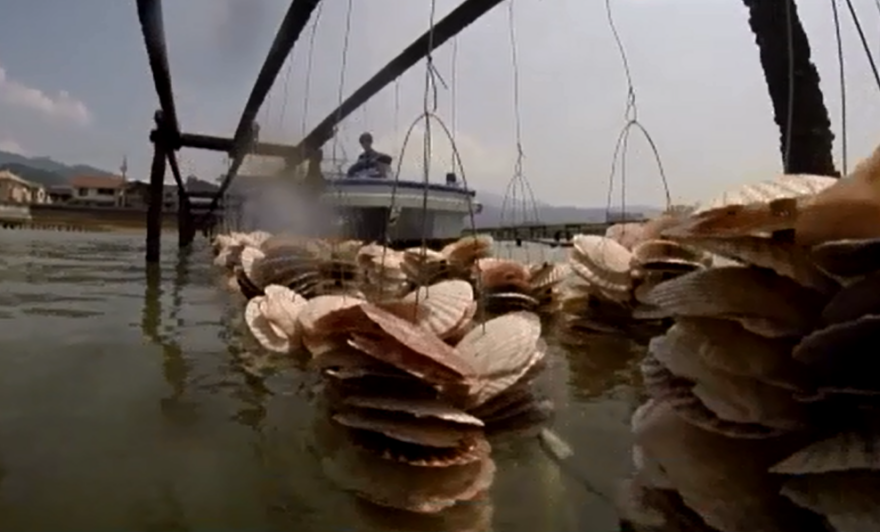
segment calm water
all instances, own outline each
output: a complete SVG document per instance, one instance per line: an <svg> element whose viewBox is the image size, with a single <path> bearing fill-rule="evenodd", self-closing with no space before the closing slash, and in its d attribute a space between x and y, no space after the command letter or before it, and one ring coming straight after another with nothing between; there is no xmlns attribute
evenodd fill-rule
<svg viewBox="0 0 880 532"><path fill-rule="evenodd" d="M188 255L180 255L170 234L158 276L144 271L142 236L3 231L0 238L0 530L30 531L177 530L272 530L325 531L448 530L366 509L327 481L311 442L314 409L306 392L308 379L295 367L280 367L265 377L253 376L256 362L242 352L248 341L240 332L240 302L220 288L203 240ZM611 496L617 479L629 470L628 419L634 400L625 346L598 346L576 353L556 349L543 385L558 404L554 428L577 452L573 465L583 480L574 480L546 456L534 439L505 440L494 445L498 473L491 494L492 531L509 532L617 531L618 524L609 501L584 489L584 480L599 492ZM482 530L474 524L458 523L459 530Z"/></svg>

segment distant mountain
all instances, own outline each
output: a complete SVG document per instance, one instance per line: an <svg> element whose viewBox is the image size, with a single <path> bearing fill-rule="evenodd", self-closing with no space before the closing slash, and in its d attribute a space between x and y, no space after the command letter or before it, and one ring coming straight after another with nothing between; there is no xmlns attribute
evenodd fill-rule
<svg viewBox="0 0 880 532"><path fill-rule="evenodd" d="M9 170L23 178L47 186L53 186L67 183L70 178L79 175L102 176L113 176L117 174L84 164L68 165L59 162L47 157L29 157L9 152L0 151L0 168Z"/></svg>
<svg viewBox="0 0 880 532"><path fill-rule="evenodd" d="M536 210L538 223L549 224L604 222L606 218L606 208L590 208L567 206L555 206L540 202L526 202L524 214L522 201L518 200L515 206L510 200L505 206L503 196L491 193L482 192L476 196L483 206L482 212L475 216L475 227L498 227L503 225L520 224L526 220L530 222L536 218ZM641 205L633 205L626 208L627 215L634 216L640 214L646 217L651 217L662 212L659 208ZM611 209L611 215L620 215L620 209Z"/></svg>

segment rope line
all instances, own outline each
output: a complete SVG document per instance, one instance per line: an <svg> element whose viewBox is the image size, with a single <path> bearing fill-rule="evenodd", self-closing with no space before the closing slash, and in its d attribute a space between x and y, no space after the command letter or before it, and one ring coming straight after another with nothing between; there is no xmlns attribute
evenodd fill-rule
<svg viewBox="0 0 880 532"><path fill-rule="evenodd" d="M528 223L528 213L530 205L534 219L532 223L539 224L540 218L536 199L531 186L524 174L524 161L525 157L522 138L522 119L520 91L520 76L514 0L509 0L508 5L508 38L511 52L512 82L512 91L516 156L513 173L506 188L501 210L501 224L503 227L509 203L514 207L511 216L511 227L517 226L516 214L517 208L521 207L523 225ZM526 261L531 263L531 253L530 246L525 246ZM512 249L509 244L506 248L509 259L512 254ZM543 258L544 247L540 248L542 262Z"/></svg>
<svg viewBox="0 0 880 532"><path fill-rule="evenodd" d="M323 2L318 5L315 19L310 32L307 55L307 62L305 76L305 80L304 97L301 122L301 135L304 139L307 131L307 121L311 88L314 45L317 33L318 26L322 13L324 4Z"/></svg>
<svg viewBox="0 0 880 532"><path fill-rule="evenodd" d="M844 176L848 174L848 152L847 99L845 66L839 13L839 9L837 4L838 0L831 0L837 50L839 73L839 80L841 99L841 125L842 133L841 137L842 151L842 170ZM875 0L879 8L880 6L880 0Z"/></svg>
<svg viewBox="0 0 880 532"><path fill-rule="evenodd" d="M880 88L880 74L875 62L874 57L853 4L851 0L845 0L855 27L858 33L862 45L868 60L873 75L879 90Z"/></svg>
<svg viewBox="0 0 880 532"><path fill-rule="evenodd" d="M794 111L795 85L795 67L794 54L793 31L793 21L792 4L794 0L785 0L785 6L786 39L787 55L788 81L788 98L786 114L785 137L786 140L784 149L783 160L784 172L789 173L792 142Z"/></svg>
<svg viewBox="0 0 880 532"><path fill-rule="evenodd" d="M619 53L627 85L626 105L624 113L625 123L618 137L615 147L609 176L609 180L606 209L606 220L610 220L614 183L619 157L621 158L621 214L625 219L626 211L626 166L625 161L629 145L629 136L633 128L637 129L649 144L656 162L664 190L666 209L670 208L672 203L667 178L658 148L652 136L639 120L636 93L627 52L615 22L610 0L605 0L605 9L607 21Z"/></svg>

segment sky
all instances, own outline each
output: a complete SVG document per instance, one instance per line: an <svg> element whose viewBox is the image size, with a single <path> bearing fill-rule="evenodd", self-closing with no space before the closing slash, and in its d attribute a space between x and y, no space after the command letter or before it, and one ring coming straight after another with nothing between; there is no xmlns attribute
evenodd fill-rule
<svg viewBox="0 0 880 532"><path fill-rule="evenodd" d="M615 144L625 122L626 78L601 0L515 0L502 4L433 54L440 78L436 114L451 132L470 187L502 195L515 175L527 180L538 200L557 205L606 206ZM777 131L745 7L737 0L611 0L612 11L629 59L640 120L658 146L673 202L707 200L743 183L771 177L781 171ZM116 170L127 156L129 178L148 179L151 152L148 135L158 105L133 0L0 0L0 149ZM347 96L430 25L430 3L398 0L324 0L319 19L302 35L259 116L262 140L295 143ZM164 3L165 25L178 112L183 131L230 137L289 0L190 0ZM421 179L424 137L421 126L415 127L405 150L403 141L409 127L425 111L425 62L420 63L341 124L336 138L325 146L325 156L355 157L359 133L372 131L378 149L402 160L401 179ZM841 2L848 109L849 164L869 154L880 139L880 95L845 5ZM799 12L809 36L835 132L838 166L842 157L839 69L830 2L800 1ZM658 167L643 137L633 132L626 160L626 183L621 192L619 165L615 177L614 203L662 205L666 199ZM183 170L213 179L224 171L224 155L185 149L179 155ZM431 176L436 179L451 168L452 144L437 122L432 123ZM875 0L854 0L868 38L880 61L880 8ZM461 0L436 0L437 21ZM520 122L521 173L517 173L517 114ZM510 34L512 13L517 63L514 69ZM519 105L515 104L514 79L519 78Z"/></svg>

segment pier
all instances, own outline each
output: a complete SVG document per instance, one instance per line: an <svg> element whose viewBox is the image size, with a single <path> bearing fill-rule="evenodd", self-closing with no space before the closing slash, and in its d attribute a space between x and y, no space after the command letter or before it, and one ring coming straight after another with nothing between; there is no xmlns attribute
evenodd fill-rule
<svg viewBox="0 0 880 532"><path fill-rule="evenodd" d="M479 234L489 234L497 241L514 241L518 243L527 242L535 243L557 247L567 247L571 245L571 238L576 234L604 235L610 226L621 223L642 223L647 219L640 219L613 220L602 222L579 222L556 224L525 224L512 226L469 228L464 231L462 235Z"/></svg>

